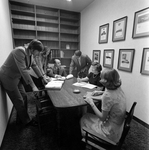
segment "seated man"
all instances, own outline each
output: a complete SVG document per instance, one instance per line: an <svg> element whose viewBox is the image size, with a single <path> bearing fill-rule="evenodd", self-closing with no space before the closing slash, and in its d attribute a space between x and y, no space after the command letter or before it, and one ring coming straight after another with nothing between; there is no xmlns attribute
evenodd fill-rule
<svg viewBox="0 0 149 150"><path fill-rule="evenodd" d="M64 67L61 66L61 61L59 59L55 59L54 62L54 66L52 67L48 67L47 65L47 74L49 77L53 77L58 78L64 76L65 76L66 78L67 74Z"/></svg>

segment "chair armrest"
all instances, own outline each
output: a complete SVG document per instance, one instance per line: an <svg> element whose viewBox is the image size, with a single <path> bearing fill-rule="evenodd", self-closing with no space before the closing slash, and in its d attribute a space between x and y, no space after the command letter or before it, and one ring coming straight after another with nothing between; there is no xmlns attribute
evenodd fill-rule
<svg viewBox="0 0 149 150"><path fill-rule="evenodd" d="M100 135L94 131L85 127L81 128L90 135L95 137L99 139L99 140L103 140L101 141L108 143L106 144L118 145L116 143L105 137L101 135Z"/></svg>

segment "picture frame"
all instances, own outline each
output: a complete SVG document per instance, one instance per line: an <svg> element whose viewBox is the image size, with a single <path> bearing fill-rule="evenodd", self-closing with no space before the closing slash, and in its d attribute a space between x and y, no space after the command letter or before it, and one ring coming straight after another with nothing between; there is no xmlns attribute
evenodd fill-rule
<svg viewBox="0 0 149 150"><path fill-rule="evenodd" d="M107 68L113 68L114 56L114 49L106 49L104 50L103 61L103 66Z"/></svg>
<svg viewBox="0 0 149 150"><path fill-rule="evenodd" d="M128 72L132 72L134 57L135 49L119 49L119 53L118 64L117 68L120 70Z"/></svg>
<svg viewBox="0 0 149 150"><path fill-rule="evenodd" d="M137 38L148 37L149 35L149 27L148 29L149 23L149 18L148 20L149 16L149 7L144 9L143 9L139 11L135 12L134 17L133 29L132 38Z"/></svg>
<svg viewBox="0 0 149 150"><path fill-rule="evenodd" d="M93 50L92 60L93 62L97 62L100 63L100 61L101 51L99 50Z"/></svg>
<svg viewBox="0 0 149 150"><path fill-rule="evenodd" d="M149 75L149 48L144 48L143 50L142 57L142 61L141 66L140 73L145 75Z"/></svg>
<svg viewBox="0 0 149 150"><path fill-rule="evenodd" d="M126 36L126 32L127 22L127 16L124 17L119 19L118 19L114 21L113 22L113 28L112 41L114 42L118 41L122 41L125 40Z"/></svg>
<svg viewBox="0 0 149 150"><path fill-rule="evenodd" d="M99 44L105 43L108 43L108 39L109 29L109 23L102 25L99 27L99 42L98 40Z"/></svg>

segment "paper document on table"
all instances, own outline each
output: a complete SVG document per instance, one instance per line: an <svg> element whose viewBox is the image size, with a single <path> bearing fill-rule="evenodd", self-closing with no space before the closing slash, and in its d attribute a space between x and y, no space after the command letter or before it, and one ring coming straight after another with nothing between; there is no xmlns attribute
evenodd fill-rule
<svg viewBox="0 0 149 150"><path fill-rule="evenodd" d="M63 81L67 78L63 76L62 77L56 78L51 78L51 81Z"/></svg>
<svg viewBox="0 0 149 150"><path fill-rule="evenodd" d="M83 82L79 82L81 83L77 82L72 85L76 86L83 87L90 89L96 88L97 86L89 83Z"/></svg>
<svg viewBox="0 0 149 150"><path fill-rule="evenodd" d="M49 83L45 85L45 88L48 89L61 89L62 85L63 85L64 81L50 81Z"/></svg>
<svg viewBox="0 0 149 150"><path fill-rule="evenodd" d="M83 87L91 89L98 87L97 86L92 84L86 83L88 84L81 86Z"/></svg>
<svg viewBox="0 0 149 150"><path fill-rule="evenodd" d="M77 82L72 85L81 87L87 84L86 82Z"/></svg>

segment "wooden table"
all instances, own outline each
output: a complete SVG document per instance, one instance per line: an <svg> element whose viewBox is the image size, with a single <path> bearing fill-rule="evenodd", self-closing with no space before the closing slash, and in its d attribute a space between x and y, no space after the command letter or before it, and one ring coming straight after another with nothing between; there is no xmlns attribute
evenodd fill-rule
<svg viewBox="0 0 149 150"><path fill-rule="evenodd" d="M79 122L82 115L82 107L88 104L84 101L83 96L89 91L91 92L95 90L98 90L98 88L91 89L80 87L74 86L73 83L74 83L78 80L75 78L70 78L72 79L65 80L61 89L59 90L47 90L49 96L53 104L56 109L57 113L57 125L59 141L61 143L63 143L63 139L67 139L68 140L72 139L73 135L75 138L75 135L81 135L80 131L80 127ZM73 92L75 88L80 90L80 93L76 94ZM75 130L73 129L77 127L78 127L77 130Z"/></svg>
<svg viewBox="0 0 149 150"><path fill-rule="evenodd" d="M56 108L64 108L75 107L79 107L84 105L88 105L87 104L83 99L83 97L86 93L86 92L90 91L91 92L95 90L95 88L94 89L90 89L81 87L78 87L73 85L71 85L77 81L77 80L74 76L73 78L66 80L65 81L61 89L59 90L48 90L48 94L53 104ZM73 93L74 89L79 89L80 91L80 93ZM97 91L99 89L97 88L96 88Z"/></svg>

